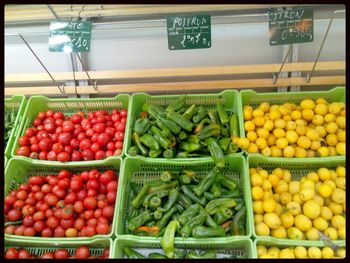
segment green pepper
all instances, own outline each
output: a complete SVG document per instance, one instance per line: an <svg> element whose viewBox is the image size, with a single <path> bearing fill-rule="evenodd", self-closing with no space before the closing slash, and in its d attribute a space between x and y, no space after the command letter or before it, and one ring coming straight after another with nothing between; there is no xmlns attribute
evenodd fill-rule
<svg viewBox="0 0 350 263"><path fill-rule="evenodd" d="M167 106L166 111L169 112L177 111L184 107L185 105L185 103L186 95L180 95L175 102L172 103Z"/></svg>
<svg viewBox="0 0 350 263"><path fill-rule="evenodd" d="M124 246L123 249L124 254L126 255L128 259L144 259L145 257L143 255L132 249L130 247Z"/></svg>
<svg viewBox="0 0 350 263"><path fill-rule="evenodd" d="M177 211L177 209L174 205L173 207L164 214L163 214L162 218L158 221L157 220L156 227L157 225L160 229L164 228L171 218L173 214Z"/></svg>
<svg viewBox="0 0 350 263"><path fill-rule="evenodd" d="M181 131L178 136L178 139L181 140L185 140L188 136L186 132L182 131Z"/></svg>
<svg viewBox="0 0 350 263"><path fill-rule="evenodd" d="M155 252L151 253L148 255L149 260L150 259L167 259L167 257L162 254Z"/></svg>
<svg viewBox="0 0 350 263"><path fill-rule="evenodd" d="M140 142L152 150L159 150L159 143L157 141L152 135L148 134L144 134L144 135L140 137Z"/></svg>
<svg viewBox="0 0 350 263"><path fill-rule="evenodd" d="M192 205L192 201L185 195L181 193L180 193L178 201L179 204L185 208L187 208Z"/></svg>
<svg viewBox="0 0 350 263"><path fill-rule="evenodd" d="M148 184L144 184L146 185L143 185L141 189L138 193L136 197L133 199L131 203L134 208L139 208L141 205L150 187Z"/></svg>
<svg viewBox="0 0 350 263"><path fill-rule="evenodd" d="M185 208L179 203L176 203L175 206L176 207L178 212L180 213L184 212Z"/></svg>
<svg viewBox="0 0 350 263"><path fill-rule="evenodd" d="M161 190L159 191L155 191L149 194L144 198L143 202L143 206L147 208L149 206L149 202L151 198L155 196L159 198L163 198L169 195L169 190Z"/></svg>
<svg viewBox="0 0 350 263"><path fill-rule="evenodd" d="M148 113L150 117L156 119L162 114L164 114L164 109L162 107L145 103L142 107L142 111L144 111Z"/></svg>
<svg viewBox="0 0 350 263"><path fill-rule="evenodd" d="M130 187L133 192L133 193L138 194L140 191L142 187L142 186L137 184L133 182L130 182Z"/></svg>
<svg viewBox="0 0 350 263"><path fill-rule="evenodd" d="M159 211L164 212L168 211L171 207L173 207L176 202L177 202L179 196L179 192L176 188L174 189L173 189L169 192L169 196L167 202L164 206L165 207L161 207L160 206Z"/></svg>
<svg viewBox="0 0 350 263"><path fill-rule="evenodd" d="M180 216L178 220L182 225L184 225L191 219L196 215L198 214L200 207L200 205L196 203L188 207Z"/></svg>
<svg viewBox="0 0 350 263"><path fill-rule="evenodd" d="M184 112L185 114L186 108L187 107L183 107L177 111L175 112L182 115Z"/></svg>
<svg viewBox="0 0 350 263"><path fill-rule="evenodd" d="M192 104L182 115L185 119L190 120L192 117L196 112L196 105L194 104Z"/></svg>
<svg viewBox="0 0 350 263"><path fill-rule="evenodd" d="M163 122L170 131L175 134L179 134L181 130L181 127L180 126L176 124L177 123L173 121L167 118L166 118L159 116L158 115L158 119Z"/></svg>
<svg viewBox="0 0 350 263"><path fill-rule="evenodd" d="M221 193L222 193L221 190L221 184L216 181L215 180L211 187L210 191L213 195L216 198L220 197Z"/></svg>
<svg viewBox="0 0 350 263"><path fill-rule="evenodd" d="M160 198L157 196L153 196L149 201L149 207L154 209L155 208L160 207L160 206L162 202L161 198Z"/></svg>
<svg viewBox="0 0 350 263"><path fill-rule="evenodd" d="M207 115L208 115L210 119L212 124L219 124L218 118L217 115L217 111L213 109L209 110L208 111Z"/></svg>
<svg viewBox="0 0 350 263"><path fill-rule="evenodd" d="M216 198L214 196L213 194L209 192L205 192L203 196L206 200L210 201Z"/></svg>
<svg viewBox="0 0 350 263"><path fill-rule="evenodd" d="M174 253L174 258L177 259L183 259L187 258L187 253L188 253L187 249L180 250L180 249L175 248Z"/></svg>
<svg viewBox="0 0 350 263"><path fill-rule="evenodd" d="M237 116L233 111L230 118L230 137L232 138L239 137L238 126L238 118Z"/></svg>
<svg viewBox="0 0 350 263"><path fill-rule="evenodd" d="M159 128L161 129L161 133L162 137L165 137L166 138L170 136L171 135L171 131L170 130L161 120L157 119L156 118L156 123Z"/></svg>
<svg viewBox="0 0 350 263"><path fill-rule="evenodd" d="M216 105L217 111L219 118L220 121L222 125L224 125L228 124L230 120L222 104L223 103L217 102Z"/></svg>
<svg viewBox="0 0 350 263"><path fill-rule="evenodd" d="M207 111L204 107L200 106L202 107L198 107L197 111L197 115L194 116L192 120L193 120L194 123L198 123L207 115Z"/></svg>
<svg viewBox="0 0 350 263"><path fill-rule="evenodd" d="M152 126L151 128L151 132L152 132L155 139L163 149L166 149L170 147L171 145L171 141L165 137L162 136L161 130L156 127L157 126Z"/></svg>
<svg viewBox="0 0 350 263"><path fill-rule="evenodd" d="M223 138L219 139L218 143L220 147L223 151L224 152L226 152L228 150L231 140L230 138Z"/></svg>
<svg viewBox="0 0 350 263"><path fill-rule="evenodd" d="M156 210L153 214L154 219L158 220L162 218L163 217L163 213L161 212L162 211Z"/></svg>
<svg viewBox="0 0 350 263"><path fill-rule="evenodd" d="M128 224L128 228L130 231L134 231L135 230L139 227L141 226L148 221L152 220L153 218L149 211L146 210L137 216L129 220Z"/></svg>
<svg viewBox="0 0 350 263"><path fill-rule="evenodd" d="M176 156L176 158L188 158L189 157L189 153L185 151L180 151L182 152L178 152Z"/></svg>
<svg viewBox="0 0 350 263"><path fill-rule="evenodd" d="M179 114L175 112L168 112L167 117L169 119L177 123L180 127L189 132L191 132L194 126L194 124L190 121L188 120L180 114Z"/></svg>
<svg viewBox="0 0 350 263"><path fill-rule="evenodd" d="M203 128L199 134L199 139L202 140L206 139L206 138L214 136L215 137L219 136L220 134L220 125L215 124L211 124Z"/></svg>
<svg viewBox="0 0 350 263"><path fill-rule="evenodd" d="M245 227L246 209L244 205L235 215L233 219L233 222L231 226L231 234L234 235L245 235Z"/></svg>
<svg viewBox="0 0 350 263"><path fill-rule="evenodd" d="M201 149L201 144L196 144L184 141L180 143L179 148L180 149L184 151L189 152L197 151Z"/></svg>
<svg viewBox="0 0 350 263"><path fill-rule="evenodd" d="M184 237L188 237L192 234L192 230L195 226L202 225L205 221L207 216L205 212L200 211L199 214L198 214L189 220L180 230L181 236Z"/></svg>
<svg viewBox="0 0 350 263"><path fill-rule="evenodd" d="M214 221L210 215L207 215L206 221L205 222L207 226L212 228L213 227L217 227L217 225L215 221Z"/></svg>
<svg viewBox="0 0 350 263"><path fill-rule="evenodd" d="M216 255L215 251L211 250L206 250L208 251L203 252L205 253L199 254L194 251L192 251L188 254L188 258L191 259L215 259L217 258Z"/></svg>
<svg viewBox="0 0 350 263"><path fill-rule="evenodd" d="M211 155L213 158L216 165L216 166L221 168L225 167L225 160L224 155L222 150L216 141L216 140L211 137L210 137L205 140L205 141L208 146L208 150L210 151Z"/></svg>
<svg viewBox="0 0 350 263"><path fill-rule="evenodd" d="M203 129L205 124L211 124L211 123L210 119L206 118L202 120L201 120L199 124L196 127L194 131L195 134L199 134Z"/></svg>
<svg viewBox="0 0 350 263"><path fill-rule="evenodd" d="M128 151L128 154L131 156L135 156L139 154L139 150L137 146L131 146Z"/></svg>
<svg viewBox="0 0 350 263"><path fill-rule="evenodd" d="M234 199L230 198L219 198L209 202L205 207L206 212L210 215L217 213L220 207L232 208L232 207L236 206L236 202Z"/></svg>
<svg viewBox="0 0 350 263"><path fill-rule="evenodd" d="M217 182L218 182L223 186L229 189L229 190L233 190L237 189L238 186L236 181L229 177L222 174L218 174L217 179L216 177Z"/></svg>
<svg viewBox="0 0 350 263"><path fill-rule="evenodd" d="M179 177L179 181L183 184L190 184L192 180L193 179L189 176L185 174L184 174Z"/></svg>
<svg viewBox="0 0 350 263"><path fill-rule="evenodd" d="M199 204L203 206L207 203L206 202L205 199L199 199L191 190L188 186L184 185L183 186L182 184L181 189L186 196L194 202Z"/></svg>
<svg viewBox="0 0 350 263"><path fill-rule="evenodd" d="M149 157L152 158L156 158L160 155L162 154L162 150L160 149L156 149L158 150L150 150L149 153Z"/></svg>
<svg viewBox="0 0 350 263"><path fill-rule="evenodd" d="M172 221L170 221L170 222L167 226L163 236L160 242L163 249L167 258L174 258L174 245L175 233L179 227L180 225L178 221L174 220Z"/></svg>
<svg viewBox="0 0 350 263"><path fill-rule="evenodd" d="M146 133L149 129L151 125L151 123L149 119L147 118L140 118L136 120L133 129L133 131L139 133L137 134L142 135Z"/></svg>
<svg viewBox="0 0 350 263"><path fill-rule="evenodd" d="M232 154L237 152L239 149L238 145L235 144L231 142L228 149L228 153Z"/></svg>
<svg viewBox="0 0 350 263"><path fill-rule="evenodd" d="M134 132L132 135L132 139L138 148L140 153L141 153L142 156L148 156L148 150L141 144L139 135L137 134L139 133Z"/></svg>
<svg viewBox="0 0 350 263"><path fill-rule="evenodd" d="M188 140L190 143L199 144L200 142L199 136L197 135L192 134L188 136Z"/></svg>
<svg viewBox="0 0 350 263"><path fill-rule="evenodd" d="M218 226L214 228L202 226L195 226L192 230L192 236L195 238L199 238L218 237L223 237L225 236L225 232L223 228L220 226Z"/></svg>
<svg viewBox="0 0 350 263"><path fill-rule="evenodd" d="M178 219L180 215L177 211L176 213L173 214L171 219L174 220L178 220Z"/></svg>
<svg viewBox="0 0 350 263"><path fill-rule="evenodd" d="M244 200L240 198L238 199L239 198L235 198L235 199L237 203L237 204L234 209L235 210L237 211L241 209L245 204L244 205Z"/></svg>
<svg viewBox="0 0 350 263"><path fill-rule="evenodd" d="M227 126L221 126L221 135L224 137L229 137L229 130Z"/></svg>
<svg viewBox="0 0 350 263"><path fill-rule="evenodd" d="M168 159L176 157L175 156L175 149L171 148L167 149L163 152L163 157Z"/></svg>
<svg viewBox="0 0 350 263"><path fill-rule="evenodd" d="M165 171L161 174L160 179L165 182L169 182L176 177L175 176L175 175L169 171Z"/></svg>
<svg viewBox="0 0 350 263"><path fill-rule="evenodd" d="M210 171L208 175L203 179L201 180L199 184L195 186L193 190L195 194L199 197L201 197L205 191L206 192L209 189L214 182L219 169L215 168L214 169Z"/></svg>
<svg viewBox="0 0 350 263"><path fill-rule="evenodd" d="M214 220L216 223L216 224L220 225L226 221L233 216L233 212L229 209L225 207L220 207L216 213L215 212Z"/></svg>
<svg viewBox="0 0 350 263"><path fill-rule="evenodd" d="M180 183L177 180L169 182L170 183L164 183L164 182L160 180L163 183L160 185L151 186L148 190L148 193L157 192L163 190L169 190L174 188Z"/></svg>
<svg viewBox="0 0 350 263"><path fill-rule="evenodd" d="M146 227L153 227L155 225L155 221L153 220L154 221L150 221L146 223Z"/></svg>
<svg viewBox="0 0 350 263"><path fill-rule="evenodd" d="M241 192L240 189L236 188L238 189L227 191L222 192L220 196L222 198L236 198L241 196Z"/></svg>

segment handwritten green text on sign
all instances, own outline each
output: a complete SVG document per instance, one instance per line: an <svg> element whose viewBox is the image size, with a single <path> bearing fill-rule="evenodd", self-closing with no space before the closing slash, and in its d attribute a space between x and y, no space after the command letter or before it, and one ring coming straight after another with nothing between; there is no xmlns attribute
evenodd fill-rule
<svg viewBox="0 0 350 263"><path fill-rule="evenodd" d="M192 49L211 48L211 20L210 15L172 15L167 17L168 46L170 50L188 49Z"/></svg>
<svg viewBox="0 0 350 263"><path fill-rule="evenodd" d="M64 22L51 22L50 24L49 47L49 51L54 52L90 52L91 34L91 22L87 21L66 21Z"/></svg>
<svg viewBox="0 0 350 263"><path fill-rule="evenodd" d="M314 32L313 27L313 9L308 7L304 8L297 7L290 10L271 10L268 12L269 20L269 30L270 46L278 45L291 44L297 43L312 42L314 38L313 36Z"/></svg>

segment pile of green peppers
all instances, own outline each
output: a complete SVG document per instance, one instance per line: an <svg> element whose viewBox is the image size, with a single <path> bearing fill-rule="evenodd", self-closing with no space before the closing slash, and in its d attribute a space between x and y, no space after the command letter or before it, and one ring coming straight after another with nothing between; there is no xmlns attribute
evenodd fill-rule
<svg viewBox="0 0 350 263"><path fill-rule="evenodd" d="M126 228L126 233L141 236L147 236L162 237L161 243L167 257L174 258L174 236L201 238L216 237L222 237L236 235L245 235L246 223L246 210L244 200L242 194L242 188L236 180L222 173L218 167L214 167L208 174L199 174L191 170L183 170L177 175L171 172L166 171L161 174L160 179L151 181L141 186L131 182L131 204L127 213Z"/></svg>
<svg viewBox="0 0 350 263"><path fill-rule="evenodd" d="M153 158L182 158L208 156L208 152L213 157L215 162L218 167L225 167L224 155L234 153L238 151L238 146L232 142L231 138L238 137L238 117L233 111L229 117L221 103L217 102L216 107L208 110L204 107L193 104L190 107L186 106L186 95L181 95L176 101L165 108L161 106L148 104L144 104L140 116L135 122L133 127L132 138L133 145L128 150L128 154L132 156L140 155Z"/></svg>
<svg viewBox="0 0 350 263"><path fill-rule="evenodd" d="M5 127L4 138L5 148L6 146L8 141L12 130L14 127L15 120L16 116L16 112L13 108L11 111L5 111Z"/></svg>
<svg viewBox="0 0 350 263"><path fill-rule="evenodd" d="M214 259L219 258L217 255L216 251L211 249L203 251L203 250L197 251L199 250L188 250L184 249L182 250L175 248L174 251L174 259ZM125 256L129 259L147 259L145 258L152 259L168 259L168 257L162 253L156 252L149 253L147 257L138 252L130 247L126 246L123 247L123 252ZM235 259L240 259L247 258L244 256L230 255L226 257L222 257L220 258Z"/></svg>

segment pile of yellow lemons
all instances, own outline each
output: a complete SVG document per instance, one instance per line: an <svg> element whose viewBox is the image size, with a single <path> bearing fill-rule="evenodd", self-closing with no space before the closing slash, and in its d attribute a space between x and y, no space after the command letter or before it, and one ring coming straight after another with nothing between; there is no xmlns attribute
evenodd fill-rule
<svg viewBox="0 0 350 263"><path fill-rule="evenodd" d="M315 171L310 172L305 176L296 180L292 180L292 175L290 171L286 169L277 168L269 172L259 167L250 169L251 195L252 195L255 229L257 235L262 236L271 236L276 238L302 240L320 240L320 232L332 240L345 240L346 236L346 232L345 228L346 222L345 214L346 208L346 195L345 191L346 181L346 170L344 166L339 166L334 170L322 167Z"/></svg>
<svg viewBox="0 0 350 263"><path fill-rule="evenodd" d="M302 246L290 247L285 247L281 248L273 246L267 248L262 245L257 245L257 250L258 258L314 258L318 259L323 258L345 258L346 252L345 247L339 248L335 251L330 247L317 247L313 246L307 247Z"/></svg>
<svg viewBox="0 0 350 263"><path fill-rule="evenodd" d="M233 142L238 144L241 148L245 149L250 153L260 153L266 156L277 157L323 157L341 155L345 155L346 131L346 120L345 103L341 102L336 102L328 103L324 98L319 98L315 100L309 99L305 99L301 101L299 105L292 103L285 103L281 105L271 105L267 102L263 102L255 109L249 105L244 106L243 111L244 120L245 138L233 138Z"/></svg>

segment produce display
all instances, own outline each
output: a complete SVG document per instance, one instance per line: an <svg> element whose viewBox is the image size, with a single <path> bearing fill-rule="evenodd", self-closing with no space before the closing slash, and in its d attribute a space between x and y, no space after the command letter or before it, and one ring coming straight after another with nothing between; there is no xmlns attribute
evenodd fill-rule
<svg viewBox="0 0 350 263"><path fill-rule="evenodd" d="M237 259L241 259L246 258L245 256L229 255L223 253L219 253L214 250L210 249L206 250L193 250L179 249L175 248L174 251L174 258L177 259L214 259L218 258ZM167 259L169 258L162 253L156 252L152 252L147 255L149 256L146 256L140 253L131 247L125 246L123 248L124 255L129 259Z"/></svg>
<svg viewBox="0 0 350 263"><path fill-rule="evenodd" d="M309 157L323 157L340 155L345 156L346 134L346 118L345 103L341 102L334 102L330 103L321 97L315 100L309 99L302 100L298 105L291 103L285 103L281 105L271 105L267 102L261 103L258 107L254 108L249 105L244 106L243 110L245 138L235 138L235 142L242 148L246 149L250 153L260 153L266 156L277 157L296 157L300 158Z"/></svg>
<svg viewBox="0 0 350 263"><path fill-rule="evenodd" d="M246 227L246 209L243 197L241 186L238 179L234 179L222 173L219 168L216 167L208 173L200 173L189 170L182 170L178 176L166 170L162 173L159 180L154 180L147 183L142 186L132 182L130 184L132 191L130 199L131 201L126 222L126 232L133 235L163 237L164 242L168 245L173 242L175 234L184 237L205 238L245 235Z"/></svg>
<svg viewBox="0 0 350 263"><path fill-rule="evenodd" d="M62 170L56 175L51 174L46 176L38 175L34 175L28 178L28 181L21 184L14 190L7 194L4 203L5 227L5 234L25 236L58 237L90 237L98 234L103 235L110 233L114 215L114 211L118 182L118 177L115 171L109 170L102 172L95 170L85 171L75 174L66 170Z"/></svg>
<svg viewBox="0 0 350 263"><path fill-rule="evenodd" d="M6 259L109 259L109 248L104 248L101 256L92 256L89 246L83 245L75 249L74 250L74 254L70 253L68 249L64 248L59 248L52 251L46 252L41 255L37 255L33 253L30 253L27 249L23 248L19 248L11 247L6 249L5 256Z"/></svg>
<svg viewBox="0 0 350 263"><path fill-rule="evenodd" d="M4 140L4 147L6 148L8 140L9 140L12 130L14 127L16 116L16 112L14 108L13 107L11 111L6 111L5 109L5 123Z"/></svg>
<svg viewBox="0 0 350 263"><path fill-rule="evenodd" d="M119 110L115 109L109 113L107 110L100 110L93 112L88 112L86 116L82 110L71 116L66 116L61 112L54 112L52 109L45 112L39 112L32 124L33 126L26 129L24 135L19 138L18 142L20 147L16 151L17 155L29 157L35 159L65 162L72 161L81 161L100 160L115 155L121 155L123 146L125 128L127 120L127 109Z"/></svg>
<svg viewBox="0 0 350 263"><path fill-rule="evenodd" d="M335 250L328 246L322 247L318 247L312 246L308 247L300 246L294 246L296 247L291 246L280 248L275 246L267 247L263 245L257 245L257 250L258 258L309 258L318 259L341 258L345 258L346 252L345 248L338 248Z"/></svg>
<svg viewBox="0 0 350 263"><path fill-rule="evenodd" d="M252 193L255 228L256 234L260 236L271 236L276 238L302 240L345 240L346 234L346 191L346 170L344 166L339 166L333 170L322 167L315 171L311 171L299 180L292 180L292 176L290 171L286 169L277 168L269 172L261 168L250 168L251 193Z"/></svg>
<svg viewBox="0 0 350 263"><path fill-rule="evenodd" d="M185 105L186 95L181 95L176 101L165 108L161 106L144 103L139 117L135 122L133 127L132 138L133 145L128 150L128 154L131 156L139 155L154 158L178 158L199 157L211 155L219 168L225 166L224 154L237 153L238 147L231 141L231 137L238 137L238 119L237 114L233 112L230 116L225 110L222 105L218 102L214 108L209 109L193 104L189 107Z"/></svg>

